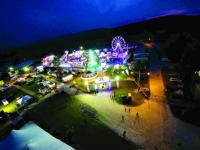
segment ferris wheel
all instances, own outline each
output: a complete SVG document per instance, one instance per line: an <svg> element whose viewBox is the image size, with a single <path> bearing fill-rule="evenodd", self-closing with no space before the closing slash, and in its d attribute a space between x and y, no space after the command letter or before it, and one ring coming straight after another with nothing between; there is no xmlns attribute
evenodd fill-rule
<svg viewBox="0 0 200 150"><path fill-rule="evenodd" d="M126 48L126 43L125 39L121 36L117 36L113 38L111 44L113 50L122 50Z"/></svg>

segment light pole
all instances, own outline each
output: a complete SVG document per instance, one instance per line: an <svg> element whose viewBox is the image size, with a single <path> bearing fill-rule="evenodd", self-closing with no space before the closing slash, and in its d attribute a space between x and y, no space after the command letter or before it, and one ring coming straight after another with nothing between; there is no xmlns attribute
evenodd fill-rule
<svg viewBox="0 0 200 150"><path fill-rule="evenodd" d="M108 85L109 91L112 87L112 83L110 82L108 82Z"/></svg>
<svg viewBox="0 0 200 150"><path fill-rule="evenodd" d="M90 92L89 84L88 81L85 81L85 84L87 88L87 92Z"/></svg>
<svg viewBox="0 0 200 150"><path fill-rule="evenodd" d="M114 79L116 80L116 85L118 89L119 87L119 77L118 76Z"/></svg>
<svg viewBox="0 0 200 150"><path fill-rule="evenodd" d="M95 93L96 91L97 93L98 87L97 89L97 84L94 84Z"/></svg>
<svg viewBox="0 0 200 150"><path fill-rule="evenodd" d="M140 80L141 76L140 73L140 69L139 72L139 78L138 79L140 85Z"/></svg>

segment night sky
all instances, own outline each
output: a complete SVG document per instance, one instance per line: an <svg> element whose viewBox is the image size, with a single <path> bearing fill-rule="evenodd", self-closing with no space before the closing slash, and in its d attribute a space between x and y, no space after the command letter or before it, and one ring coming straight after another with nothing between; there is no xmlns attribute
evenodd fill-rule
<svg viewBox="0 0 200 150"><path fill-rule="evenodd" d="M31 43L35 41L40 40L51 38L56 36L68 34L90 29L101 28L107 28L114 27L127 24L144 20L154 17L173 14L177 14L200 15L200 0L0 0L0 48L4 48L13 47L19 46Z"/></svg>

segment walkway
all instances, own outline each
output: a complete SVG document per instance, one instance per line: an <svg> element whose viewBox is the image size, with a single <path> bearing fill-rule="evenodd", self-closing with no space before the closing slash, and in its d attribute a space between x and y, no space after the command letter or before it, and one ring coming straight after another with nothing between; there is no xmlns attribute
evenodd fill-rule
<svg viewBox="0 0 200 150"><path fill-rule="evenodd" d="M156 52L156 48L153 48L151 52L151 53L150 57L151 55L150 70L150 79L149 79L151 94L152 97L150 98L154 99L155 97L159 98L160 101L164 101L166 100L164 90L164 84L160 68L160 65L158 56Z"/></svg>
<svg viewBox="0 0 200 150"><path fill-rule="evenodd" d="M91 106L97 110L99 119L110 128L121 136L122 136L124 131L126 131L126 139L130 140L139 145L143 149L155 150L156 148L160 150L186 150L190 149L195 150L200 150L200 128L190 124L182 121L174 117L169 108L166 102L166 99L164 93L164 87L161 72L160 74L159 61L155 49L153 49L151 63L150 87L152 95L150 99L140 106L134 107L126 107L117 103L110 98L111 92L101 92L96 95L92 95L82 94L76 96L80 101L87 104ZM139 116L138 118L136 114L138 112ZM127 109L125 113L125 108ZM129 113L129 108L131 109Z"/></svg>
<svg viewBox="0 0 200 150"><path fill-rule="evenodd" d="M200 130L199 128L179 120L174 117L170 112L168 106L164 103L159 103L152 101L145 101L145 103L137 107L130 107L125 107L113 101L110 97L111 92L101 92L96 95L82 94L74 96L82 102L89 105L97 110L99 119L110 128L121 136L125 129L127 139L130 140L146 149L155 149L155 146L160 149L167 149L165 150L171 149L175 150L182 149L191 149L196 150L200 149ZM139 114L139 119L136 115L137 111ZM122 114L124 117L124 122L122 119ZM130 108L130 113L128 112L129 108ZM127 109L125 113L125 108Z"/></svg>

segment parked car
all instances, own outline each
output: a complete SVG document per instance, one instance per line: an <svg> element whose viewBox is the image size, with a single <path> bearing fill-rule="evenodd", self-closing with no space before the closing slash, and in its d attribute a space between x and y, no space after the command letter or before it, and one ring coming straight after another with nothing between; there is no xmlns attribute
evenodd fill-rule
<svg viewBox="0 0 200 150"><path fill-rule="evenodd" d="M123 104L131 104L132 100L133 99L129 96L123 95L121 97L120 95L120 99L122 103Z"/></svg>
<svg viewBox="0 0 200 150"><path fill-rule="evenodd" d="M49 88L51 89L55 87L57 85L53 82L50 82L48 85Z"/></svg>
<svg viewBox="0 0 200 150"><path fill-rule="evenodd" d="M148 99L149 99L150 95L151 95L150 90L149 88L143 88L142 91L140 91L143 96Z"/></svg>
<svg viewBox="0 0 200 150"><path fill-rule="evenodd" d="M177 78L171 77L170 76L169 81L172 82L182 83L182 80L181 80Z"/></svg>
<svg viewBox="0 0 200 150"><path fill-rule="evenodd" d="M38 91L38 93L42 94L43 95L44 95L50 91L46 88L40 88Z"/></svg>

